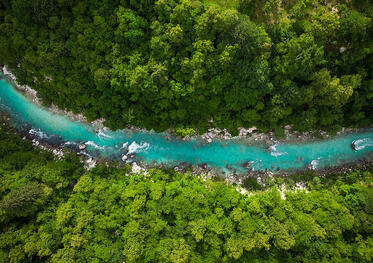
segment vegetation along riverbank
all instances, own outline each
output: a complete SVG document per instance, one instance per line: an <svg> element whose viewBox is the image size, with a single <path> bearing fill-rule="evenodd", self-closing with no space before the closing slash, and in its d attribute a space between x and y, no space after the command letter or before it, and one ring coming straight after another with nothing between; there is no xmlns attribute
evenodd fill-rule
<svg viewBox="0 0 373 263"><path fill-rule="evenodd" d="M31 104L1 81L0 94L13 104L0 103L4 112L0 112L0 263L46 262L51 263L95 262L246 263L321 263L328 262L367 263L373 261L373 159L371 130L373 121L373 3L369 0L179 0L0 0L0 63L4 76L35 104ZM337 134L346 136L339 143L321 144ZM218 163L227 173L218 173L213 165ZM144 137L145 131L166 132ZM114 134L114 130L127 128L128 133ZM360 131L366 132L359 139L353 138ZM148 164L140 150L147 151ZM45 129L33 130L30 123ZM282 151L283 144L294 144ZM185 157L190 162L175 162ZM42 104L48 112L35 107ZM323 161L329 165L319 169ZM316 142L307 149L308 142Z"/></svg>
<svg viewBox="0 0 373 263"><path fill-rule="evenodd" d="M202 140L209 144L214 140L234 140L240 143L245 143L249 145L256 144L262 144L268 147L277 143L305 143L325 139L329 139L337 135L344 135L356 132L363 132L367 129L373 128L370 126L363 128L347 128L341 127L340 130L336 130L332 133L326 131L320 130L307 131L301 132L294 130L292 125L285 125L278 131L269 131L266 133L254 126L249 128L239 127L237 136L232 136L227 129L213 128L209 128L204 134L200 135L193 129L169 129L164 132L166 138L175 138L185 141L192 139ZM4 77L19 91L37 105L43 107L51 112L65 116L74 121L77 121L88 124L98 130L96 131L109 128L104 126L105 119L99 119L89 122L85 116L81 113L77 114L70 111L60 109L52 103L48 106L45 105L39 97L37 91L26 85L20 85L15 75L10 71L6 65L2 65L1 70ZM145 130L138 127L130 126L126 127L126 131L137 132Z"/></svg>
<svg viewBox="0 0 373 263"><path fill-rule="evenodd" d="M14 124L20 129L26 138L31 138L35 146L46 147L45 142L55 147L53 151L60 154L62 149L67 148L72 149L81 155L87 156L91 167L97 159L102 157L106 160L116 160L127 163L131 163L133 172L141 170L138 164L144 167L174 167L179 171L190 169L196 174L204 173L209 176L224 175L228 181L242 184L243 180L248 176L258 175L263 176L277 174L289 174L297 172L301 169L316 169L324 174L326 169L338 167L342 168L346 166L346 162L351 162L355 165L365 164L364 156L358 152L368 150L371 146L372 134L368 132L357 134L345 135L333 140L311 144L286 145L276 144L266 149L259 145L247 146L245 142L236 141L223 143L218 141L211 145L207 145L201 142L183 142L175 140L164 140L160 134L139 132L133 134L129 131L121 131L116 133L101 130L97 133L85 124L72 121L60 115L51 113L30 102L3 80L1 84L0 96L1 102L0 106L12 116ZM359 150L349 148L353 139L363 143L358 145ZM209 154L214 154L215 158L210 158ZM330 147L340 149L331 151Z"/></svg>
<svg viewBox="0 0 373 263"><path fill-rule="evenodd" d="M241 194L234 186L173 171L152 169L146 173L131 174L127 165L120 169L101 165L89 171L85 170L75 155L67 155L62 159L57 159L49 152L35 149L28 140L23 140L3 125L0 130L0 223L2 230L0 234L0 258L1 262L186 262L371 262L373 255L372 230L373 209L372 172L355 170L345 174L335 174L324 178L308 174L307 180L300 183L295 179L269 178L265 187L248 181L249 192Z"/></svg>
<svg viewBox="0 0 373 263"><path fill-rule="evenodd" d="M238 134L237 127L258 127L261 131L280 130L282 125L293 124L295 130L338 130L342 127L365 127L371 125L373 116L372 107L372 4L367 1L272 1L238 0L230 4L226 1L121 1L80 1L76 2L62 1L5 1L0 4L0 62L8 65L20 83L35 88L45 104L53 103L60 108L83 113L90 121L101 118L106 120L105 125L113 129L126 127L130 125L159 131L173 128L182 135L197 130L202 133L213 127L225 128L233 135Z"/></svg>

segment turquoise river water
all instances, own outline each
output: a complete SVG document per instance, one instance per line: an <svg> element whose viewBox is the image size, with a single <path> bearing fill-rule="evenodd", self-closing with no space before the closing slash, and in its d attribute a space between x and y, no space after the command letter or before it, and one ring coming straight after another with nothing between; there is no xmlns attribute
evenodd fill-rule
<svg viewBox="0 0 373 263"><path fill-rule="evenodd" d="M136 157L130 158L126 162L140 161L146 164L165 164L174 165L184 162L194 165L206 164L210 167L230 173L226 167L231 165L238 172L245 172L244 164L250 162L250 170L275 170L279 167L283 170L309 167L316 169L334 166L353 161L369 158L373 149L373 130L368 130L363 133L355 133L339 136L331 139L301 144L286 144L278 143L272 146L269 152L265 146L255 145L249 145L241 140L230 140L222 141L216 140L209 144L197 139L186 142L175 139L166 139L165 134L145 131L135 132L128 130L111 131L107 129L96 130L91 125L71 120L64 116L55 114L44 108L36 105L16 90L4 77L0 82L0 109L8 113L17 128L38 139L62 146L78 149L78 145L84 142L87 146L85 150L80 150L81 154L119 161L124 154L130 155L135 153ZM354 141L355 149L350 148Z"/></svg>

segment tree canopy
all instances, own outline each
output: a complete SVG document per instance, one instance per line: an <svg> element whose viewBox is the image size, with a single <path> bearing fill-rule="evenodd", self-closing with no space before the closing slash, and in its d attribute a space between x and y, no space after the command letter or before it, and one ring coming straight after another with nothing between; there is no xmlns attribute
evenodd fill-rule
<svg viewBox="0 0 373 263"><path fill-rule="evenodd" d="M319 1L315 0L289 1L259 1L255 0L219 1L174 0L114 1L83 0L79 1L48 1L4 0L0 5L0 63L9 65L21 83L25 83L36 89L46 104L53 103L60 107L83 113L90 121L102 117L106 119L106 125L113 129L122 128L131 125L159 131L169 128L180 129L185 128L204 131L211 126L227 128L235 135L238 127L248 127L254 125L262 129L275 128L285 124L294 124L298 130L331 129L342 126L366 126L372 123L372 73L373 29L372 25L373 5L368 0L354 1ZM207 122L212 118L214 123Z"/></svg>
<svg viewBox="0 0 373 263"><path fill-rule="evenodd" d="M325 178L310 174L304 184L305 189L298 189L293 179L277 177L265 181L266 186L259 185L254 178L246 179L244 185L249 190L249 194L240 194L234 185L228 185L222 181L204 180L200 177L168 170L154 169L142 174L132 174L128 166L119 169L112 166L101 165L89 171L85 170L76 155L66 153L63 159L56 158L49 152L34 149L29 141L24 141L3 125L0 134L0 262L171 262L175 263L186 262L371 262L373 258L373 206L372 173L355 171L348 174L338 174Z"/></svg>

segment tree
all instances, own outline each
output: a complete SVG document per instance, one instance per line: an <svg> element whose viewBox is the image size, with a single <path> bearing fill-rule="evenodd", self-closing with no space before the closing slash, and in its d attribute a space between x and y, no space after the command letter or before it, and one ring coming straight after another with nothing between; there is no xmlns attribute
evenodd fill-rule
<svg viewBox="0 0 373 263"><path fill-rule="evenodd" d="M0 208L6 212L10 217L14 216L15 217L26 217L34 214L38 209L40 205L44 203L43 196L43 190L42 186L38 184L33 182L33 183L28 184L12 190L9 194L4 197L0 204Z"/></svg>
<svg viewBox="0 0 373 263"><path fill-rule="evenodd" d="M307 79L312 74L316 71L317 67L325 63L324 56L323 47L316 44L312 35L308 34L303 34L296 38L293 38L282 43L276 44L276 52L278 55L273 59L274 67L274 71L281 76L299 79Z"/></svg>
<svg viewBox="0 0 373 263"><path fill-rule="evenodd" d="M341 20L341 29L342 33L346 39L347 41L351 41L355 43L361 42L361 41L365 40L368 28L371 26L371 19L363 15L355 10L346 10L342 12L340 22Z"/></svg>
<svg viewBox="0 0 373 263"><path fill-rule="evenodd" d="M248 59L250 60L254 59L254 57L262 55L267 56L271 46L271 41L266 32L264 28L261 27L250 21L248 17L244 16L240 18L238 23L235 27L232 34L233 44L238 44L240 48L237 53L238 56L244 59Z"/></svg>

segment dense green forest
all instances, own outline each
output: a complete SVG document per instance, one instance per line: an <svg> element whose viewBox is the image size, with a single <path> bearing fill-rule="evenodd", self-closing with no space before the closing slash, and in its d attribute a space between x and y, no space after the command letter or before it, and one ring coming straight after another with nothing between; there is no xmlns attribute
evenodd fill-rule
<svg viewBox="0 0 373 263"><path fill-rule="evenodd" d="M80 0L1 0L0 5L0 63L9 65L21 83L25 83L36 89L46 104L53 102L60 107L83 113L91 120L102 117L107 120L106 125L112 128L122 128L128 125L163 130L169 128L193 128L203 132L209 125L229 129L234 135L240 126L248 127L256 124L264 130L294 123L297 130L324 129L337 129L342 126L367 126L372 124L373 112L373 4L368 0L198 0ZM214 124L207 122L213 117Z"/></svg>
<svg viewBox="0 0 373 263"><path fill-rule="evenodd" d="M83 165L74 154L66 154L63 160L56 159L50 152L34 149L30 141L26 141L2 124L0 134L0 262L174 262L345 262L371 262L373 258L373 172L356 172L325 178L314 176L307 184L308 191L292 189L291 179L287 181L288 190L283 192L283 197L278 188L284 179L279 177L269 180L265 189L258 191L251 191L249 195L241 195L233 186L221 181L204 181L198 177L169 170L150 170L147 174L131 175L129 166L118 168L101 165L89 171L84 170Z"/></svg>
<svg viewBox="0 0 373 263"><path fill-rule="evenodd" d="M0 64L7 64L20 83L35 88L45 104L53 103L62 108L83 113L90 120L105 118L107 126L114 129L131 125L159 130L174 128L182 134L195 130L202 132L212 126L227 128L235 135L238 127L255 125L263 130L276 129L285 124L294 124L296 130L328 129L335 130L342 126L370 126L373 119L373 4L367 0L143 0L0 0ZM38 149L1 121L0 130L0 262L170 262L174 263L191 262L332 262L373 262L373 172L353 170L348 174L334 174L322 178L311 172L304 179L305 189L300 189L292 177L267 178L263 187L250 177L244 184L249 193L243 194L220 178L210 179L170 170L153 169L134 175L128 165L118 168L115 163L101 164L90 170L85 169L79 157L67 151L61 160L49 152Z"/></svg>

